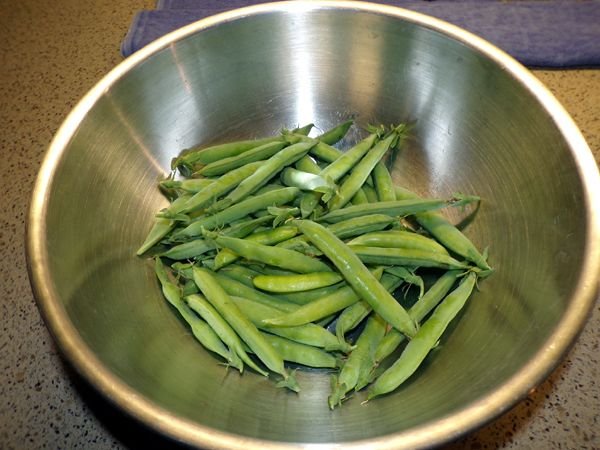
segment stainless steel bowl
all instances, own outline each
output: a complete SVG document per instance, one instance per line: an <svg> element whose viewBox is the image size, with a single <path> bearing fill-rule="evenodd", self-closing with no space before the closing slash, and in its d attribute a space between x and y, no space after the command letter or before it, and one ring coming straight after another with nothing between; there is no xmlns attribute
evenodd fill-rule
<svg viewBox="0 0 600 450"><path fill-rule="evenodd" d="M283 448L318 443L370 449L425 447L451 440L494 418L511 407L554 368L578 334L595 299L600 264L599 173L590 152L575 124L555 99L526 69L490 44L449 24L401 9L358 2L293 2L261 5L212 17L170 34L128 58L100 81L73 110L53 140L36 184L29 217L28 254L31 279L44 318L68 360L104 395L125 411L168 436L201 447L242 448ZM332 413L327 407L328 377L316 371L297 375L304 389L300 396L279 390L258 374L227 372L197 344L162 298L150 265L134 255L155 212L166 203L156 188L157 179L168 171L170 158L187 146L227 139L260 136L312 120L323 130L351 116L358 124L415 121L414 138L402 153L393 174L395 181L431 195L444 195L457 191L479 194L484 200L475 220L464 230L480 247L490 245L490 261L497 270L473 297L459 323L446 333L440 350L412 381L391 395L361 405L360 395Z"/></svg>

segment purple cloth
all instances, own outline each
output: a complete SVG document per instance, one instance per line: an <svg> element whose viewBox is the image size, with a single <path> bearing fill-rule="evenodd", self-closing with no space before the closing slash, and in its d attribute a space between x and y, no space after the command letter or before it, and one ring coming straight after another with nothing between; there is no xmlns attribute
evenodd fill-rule
<svg viewBox="0 0 600 450"><path fill-rule="evenodd" d="M600 67L600 0L541 0L508 2L500 0L442 0L432 1L412 0L378 1L379 3L398 6L433 16L454 24L482 37L510 54L522 63L531 67ZM215 0L158 0L157 9L142 11L135 16L121 47L122 55L128 56L154 40L171 31L205 17L234 8L261 3L265 1L231 0L226 2Z"/></svg>

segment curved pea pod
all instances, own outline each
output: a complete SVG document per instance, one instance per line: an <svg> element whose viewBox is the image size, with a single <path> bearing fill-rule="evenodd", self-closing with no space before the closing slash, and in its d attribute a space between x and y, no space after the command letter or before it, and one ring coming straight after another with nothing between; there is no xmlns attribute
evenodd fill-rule
<svg viewBox="0 0 600 450"><path fill-rule="evenodd" d="M316 137L317 140L328 145L333 145L340 141L346 134L350 128L353 124L353 120L348 120L326 131L320 135Z"/></svg>
<svg viewBox="0 0 600 450"><path fill-rule="evenodd" d="M277 315L278 311L263 304L257 303L245 298L237 297L231 297L237 306L254 325L260 329L297 342L316 347L323 348L329 351L341 351L347 354L352 348L347 342L339 342L336 336L321 326L311 323L303 325L290 327L274 327L266 325L263 321L263 319Z"/></svg>
<svg viewBox="0 0 600 450"><path fill-rule="evenodd" d="M355 347L352 351L342 367L328 399L329 408L333 409L342 402L348 392L354 389L359 381L362 373L369 370L373 363L375 350L385 333L387 324L382 318L375 314L368 318L366 325L357 340Z"/></svg>
<svg viewBox="0 0 600 450"><path fill-rule="evenodd" d="M268 376L268 373L259 367L247 354L241 341L236 333L209 302L202 296L198 294L194 294L184 298L189 307L207 322L224 343L242 359L242 361L257 372L264 376Z"/></svg>
<svg viewBox="0 0 600 450"><path fill-rule="evenodd" d="M187 214L196 211L201 210L211 204L216 199L232 190L241 182L253 173L261 165L262 161L257 161L231 171L215 180L203 189L194 194L184 205L175 212Z"/></svg>
<svg viewBox="0 0 600 450"><path fill-rule="evenodd" d="M165 218L156 217L148 234L143 243L136 252L136 255L140 256L148 251L170 233L176 227L176 221ZM189 196L182 196L174 200L167 209L167 211L175 211L189 199Z"/></svg>
<svg viewBox="0 0 600 450"><path fill-rule="evenodd" d="M473 291L477 278L476 273L472 272L465 276L457 288L452 291L435 309L432 314L423 324L417 333L409 342L397 361L377 378L368 392L368 399L388 393L394 390L410 377L417 369L430 351L436 344L441 337L448 325L456 316L463 307Z"/></svg>
<svg viewBox="0 0 600 450"><path fill-rule="evenodd" d="M171 179L163 180L159 182L159 187L163 189L175 189L184 191L188 193L194 194L204 189L210 185L216 180L208 178L192 178L194 179L175 180Z"/></svg>
<svg viewBox="0 0 600 450"><path fill-rule="evenodd" d="M348 307L360 300L359 296L351 287L344 283L344 285L340 286L334 291L309 302L305 304L296 310L287 314L283 314L263 320L264 324L275 326L294 326L319 321ZM383 275L383 268L377 268L373 270L373 275L378 279Z"/></svg>
<svg viewBox="0 0 600 450"><path fill-rule="evenodd" d="M329 266L317 259L305 255L296 251L264 245L249 241L225 236L218 236L214 241L220 246L231 250L240 256L249 260L259 262L266 264L300 273L322 272L331 271Z"/></svg>
<svg viewBox="0 0 600 450"><path fill-rule="evenodd" d="M343 276L348 284L352 286L364 301L370 304L374 311L400 331L412 337L416 332L417 327L406 311L370 272L350 247L345 244L330 231L318 223L304 220L298 220L293 222L308 239L323 252Z"/></svg>
<svg viewBox="0 0 600 450"><path fill-rule="evenodd" d="M301 158L295 163L295 168L301 171L318 175L320 173L321 169L317 163L308 155L306 155Z"/></svg>
<svg viewBox="0 0 600 450"><path fill-rule="evenodd" d="M448 250L433 239L411 231L403 230L388 230L378 232L366 233L355 238L348 242L348 245L358 245L374 247L393 248L403 248L421 250L429 252L438 253L449 255Z"/></svg>
<svg viewBox="0 0 600 450"><path fill-rule="evenodd" d="M321 272L304 274L286 275L259 275L253 279L254 286L262 290L279 293L294 292L301 292L333 285L343 280L342 276L335 272Z"/></svg>
<svg viewBox="0 0 600 450"><path fill-rule="evenodd" d="M391 175L384 163L381 161L373 167L372 175L374 183L374 187L378 201L392 201L396 200L395 191Z"/></svg>
<svg viewBox="0 0 600 450"><path fill-rule="evenodd" d="M271 245L292 238L298 234L297 228L292 226L281 226L277 228L259 232L244 237L246 241L260 244ZM215 258L215 265L214 270L218 270L236 261L240 256L234 251L228 248L225 248L219 252Z"/></svg>
<svg viewBox="0 0 600 450"><path fill-rule="evenodd" d="M299 189L291 187L271 191L247 199L226 209L216 214L204 216L194 221L185 228L171 235L171 240L175 242L180 239L185 240L202 234L203 230L211 230L228 224L235 220L243 218L248 215L274 205L282 205L290 202L298 195Z"/></svg>
<svg viewBox="0 0 600 450"><path fill-rule="evenodd" d="M271 309L273 316L280 312L290 312L295 311L298 307L298 305L292 304L257 290L250 286L246 285L239 281L229 277L227 272L221 271L214 274L215 277L226 292L231 296L242 297L254 303L259 303Z"/></svg>
<svg viewBox="0 0 600 450"><path fill-rule="evenodd" d="M231 298L219 284L210 271L202 268L194 267L193 272L194 280L200 290L210 303L219 313L260 360L267 367L272 371L282 376L285 382L289 380L291 384L285 387L295 390L299 390L284 367L284 363L282 358L264 338L253 323L241 312Z"/></svg>
<svg viewBox="0 0 600 450"><path fill-rule="evenodd" d="M407 216L421 212L444 208L455 203L456 199L443 200L445 199L408 199L385 202L379 202L349 206L344 208L329 212L319 217L317 221L322 222L334 223L349 219L372 214L384 214L390 216Z"/></svg>
<svg viewBox="0 0 600 450"><path fill-rule="evenodd" d="M485 258L478 250L474 244L457 228L445 219L442 215L432 212L420 212L414 215L416 221L442 244L451 251L473 262L481 269L487 271L492 270ZM401 187L396 187L395 190L397 200L414 199L418 199L417 194Z"/></svg>
<svg viewBox="0 0 600 450"><path fill-rule="evenodd" d="M192 241L176 245L161 253L160 256L175 260L185 260L196 257L215 249L215 244L204 239L197 239Z"/></svg>
<svg viewBox="0 0 600 450"><path fill-rule="evenodd" d="M311 191L321 193L330 196L335 192L336 186L334 182L330 178L302 171L289 167L282 171L281 176L281 182L287 186L293 186L305 191Z"/></svg>
<svg viewBox="0 0 600 450"><path fill-rule="evenodd" d="M232 264L219 270L218 273L222 274L239 282L249 287L253 288L254 286L253 281L254 277L260 275L260 272L254 270L246 266L238 264Z"/></svg>
<svg viewBox="0 0 600 450"><path fill-rule="evenodd" d="M307 138L307 141L291 145L283 149L270 158L266 160L251 174L247 178L240 182L234 190L229 193L226 197L212 205L208 210L211 213L215 213L239 202L269 182L270 179L281 171L285 167L292 164L306 154L317 142Z"/></svg>
<svg viewBox="0 0 600 450"><path fill-rule="evenodd" d="M179 169L183 176L191 176L195 164L208 164L221 159L237 155L265 144L283 140L283 136L273 136L260 139L243 140L224 143L202 148L194 148L185 150L171 162L172 169Z"/></svg>
<svg viewBox="0 0 600 450"><path fill-rule="evenodd" d="M198 317L184 302L180 295L178 287L169 280L165 267L160 258L156 258L155 263L155 272L161 285L163 295L172 306L178 311L180 315L189 326L194 336L206 349L219 355L228 361L229 365L236 368L241 372L243 371L243 363L237 354L226 347L219 337L208 324Z"/></svg>
<svg viewBox="0 0 600 450"><path fill-rule="evenodd" d="M446 295L455 283L457 278L464 272L458 270L453 271L448 271L435 281L434 283L414 305L408 311L409 315L414 318L416 322L420 323ZM375 357L376 365L391 354L405 339L405 336L393 329L391 329L382 340L376 352Z"/></svg>
<svg viewBox="0 0 600 450"><path fill-rule="evenodd" d="M217 160L203 167L194 174L209 177L218 176L245 165L253 162L265 160L274 155L286 146L288 143L276 141L274 142L270 142L235 156L230 157Z"/></svg>
<svg viewBox="0 0 600 450"><path fill-rule="evenodd" d="M328 286L300 292L274 293L273 296L288 302L290 302L300 306L310 303L319 298L335 291L341 287L346 285L346 281L341 281L341 282Z"/></svg>
<svg viewBox="0 0 600 450"><path fill-rule="evenodd" d="M396 133L391 133L389 136L379 142L373 147L369 151L355 166L348 177L339 187L337 192L328 203L328 207L330 211L342 208L356 193L364 184L366 180L373 168L381 159L397 139Z"/></svg>
<svg viewBox="0 0 600 450"><path fill-rule="evenodd" d="M470 268L468 264L461 262L448 255L434 252L429 252L408 248L391 248L373 247L358 245L349 245L348 246L363 263L370 264L416 267L429 267L445 269L465 269Z"/></svg>
<svg viewBox="0 0 600 450"><path fill-rule="evenodd" d="M318 368L335 368L339 366L339 360L331 354L319 348L297 342L268 333L264 333L265 338L282 356L285 361L293 362L299 364L309 367Z"/></svg>

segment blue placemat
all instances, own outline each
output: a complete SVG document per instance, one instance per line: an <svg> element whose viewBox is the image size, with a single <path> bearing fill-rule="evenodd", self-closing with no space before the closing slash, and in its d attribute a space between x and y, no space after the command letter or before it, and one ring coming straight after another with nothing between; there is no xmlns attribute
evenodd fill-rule
<svg viewBox="0 0 600 450"><path fill-rule="evenodd" d="M600 67L600 0L538 0L526 1L486 0L440 0L434 1L412 0L379 1L430 15L447 21L479 35L507 52L524 64L531 67ZM156 9L140 11L134 18L121 47L122 55L128 56L159 37L180 27L214 14L235 8L267 1L230 0L226 1L210 0L158 0Z"/></svg>

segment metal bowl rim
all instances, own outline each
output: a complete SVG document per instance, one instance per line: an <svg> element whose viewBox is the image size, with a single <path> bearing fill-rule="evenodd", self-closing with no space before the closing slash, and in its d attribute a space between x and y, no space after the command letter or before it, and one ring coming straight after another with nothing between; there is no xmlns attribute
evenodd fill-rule
<svg viewBox="0 0 600 450"><path fill-rule="evenodd" d="M573 295L573 303L544 345L530 362L495 391L448 417L401 432L366 440L343 443L345 448L370 448L374 450L423 447L442 444L477 428L500 415L521 399L554 369L578 336L596 299L600 269L600 214L594 206L600 197L600 176L593 155L572 118L543 84L511 56L474 34L436 18L397 7L354 1L287 1L257 5L233 10L203 19L165 35L127 58L108 73L83 97L67 117L52 140L35 183L28 217L26 243L29 276L38 306L49 329L62 352L79 373L115 405L135 418L174 439L202 447L252 449L329 448L333 443L314 444L265 441L219 431L180 417L144 398L107 369L87 346L72 323L60 301L47 268L48 252L45 247L47 202L55 171L68 144L87 113L110 87L135 67L161 50L186 37L221 24L260 14L323 10L350 10L384 15L434 30L460 42L495 62L499 68L508 72L535 98L552 119L568 144L577 166L584 189L587 217L587 247L583 257L583 271Z"/></svg>

